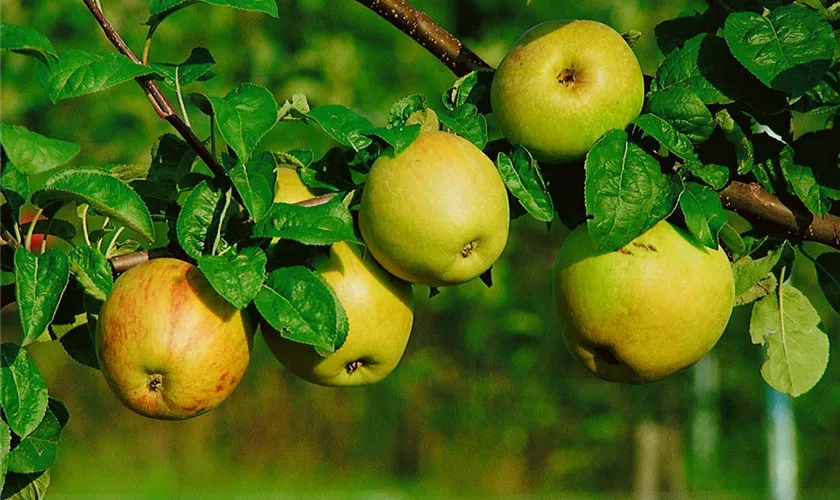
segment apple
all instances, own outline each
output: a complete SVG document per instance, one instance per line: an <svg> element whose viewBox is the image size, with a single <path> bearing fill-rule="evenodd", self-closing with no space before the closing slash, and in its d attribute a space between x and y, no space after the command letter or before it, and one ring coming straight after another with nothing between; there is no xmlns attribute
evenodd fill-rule
<svg viewBox="0 0 840 500"><path fill-rule="evenodd" d="M97 324L95 341L99 366L112 390L127 407L144 416L160 419L184 419L194 417L218 406L237 386L248 366L254 329L247 314L238 310L217 294L197 267L177 259L163 258L149 261L132 268L117 279L112 292L103 304Z"/></svg>
<svg viewBox="0 0 840 500"><path fill-rule="evenodd" d="M644 98L644 83L642 70L632 50L619 33L604 24L586 20L545 22L527 31L506 55L495 73L491 91L492 108L504 136L513 143L525 146L537 160L552 163L561 163L583 158L598 138L611 129L624 129L641 111Z"/></svg>
<svg viewBox="0 0 840 500"><path fill-rule="evenodd" d="M465 282L480 275L492 266L506 246L509 228L509 209L506 188L492 161L471 142L454 134L438 131L421 132L417 140L395 157L381 156L372 165L362 195L359 211L359 225L362 236L370 252L385 269L406 281L431 286L446 286Z"/></svg>
<svg viewBox="0 0 840 500"><path fill-rule="evenodd" d="M705 247L688 233L662 221L621 249L609 252L598 251L589 236L586 223L575 229L562 244L554 269L554 296L562 333L573 356L598 378L616 382L643 383L658 380L694 364L713 348L727 325L734 303L734 281L730 263L722 249L713 250Z"/></svg>
<svg viewBox="0 0 840 500"><path fill-rule="evenodd" d="M276 169L275 193L273 201L276 203L285 203L292 204L315 197L301 180L295 168L282 165Z"/></svg>
<svg viewBox="0 0 840 500"><path fill-rule="evenodd" d="M278 360L289 370L305 380L319 385L332 386L354 386L375 383L386 377L398 364L406 348L412 326L414 305L411 285L389 274L376 263L369 253L363 256L360 250L343 241L331 245L329 257L314 261L312 266L319 270L322 278L333 290L343 306L349 322L349 331L345 342L339 349L324 358L311 346L285 339L264 320L260 325L267 344Z"/></svg>

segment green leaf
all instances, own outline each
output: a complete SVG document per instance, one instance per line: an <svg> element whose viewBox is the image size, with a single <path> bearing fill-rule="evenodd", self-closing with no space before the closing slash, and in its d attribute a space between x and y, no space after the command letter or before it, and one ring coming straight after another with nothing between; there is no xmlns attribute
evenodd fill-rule
<svg viewBox="0 0 840 500"><path fill-rule="evenodd" d="M90 328L87 324L83 324L74 328L62 335L59 341L67 353L72 359L81 364L90 368L99 369L95 344L90 334Z"/></svg>
<svg viewBox="0 0 840 500"><path fill-rule="evenodd" d="M29 474L8 473L2 494L3 500L40 500L44 498L47 489L50 483L50 470L37 473Z"/></svg>
<svg viewBox="0 0 840 500"><path fill-rule="evenodd" d="M755 295L754 291L750 293L751 289L765 279L780 262L783 256L787 256L785 260L792 258L792 249L789 244L785 242L779 246L768 251L765 256L755 259L749 256L744 256L740 258L733 263L733 273L735 281L735 291L736 301L740 305L750 302L740 298L746 294Z"/></svg>
<svg viewBox="0 0 840 500"><path fill-rule="evenodd" d="M305 115L311 110L311 108L305 95L298 93L292 95L291 100L286 100L280 108L278 114L279 121L295 121L304 119Z"/></svg>
<svg viewBox="0 0 840 500"><path fill-rule="evenodd" d="M33 132L22 126L14 126L3 123L0 126L0 140L8 158L20 172L31 175L45 172L58 167L68 162L80 152L80 146L70 142L49 138L37 133Z"/></svg>
<svg viewBox="0 0 840 500"><path fill-rule="evenodd" d="M207 245L211 227L218 223L224 203L221 191L209 185L206 181L202 181L189 195L180 211L176 224L176 230L179 243L186 253L194 259L198 260L204 252Z"/></svg>
<svg viewBox="0 0 840 500"><path fill-rule="evenodd" d="M693 38L697 35L709 31L713 28L713 24L707 17L707 16L696 11L690 11L682 12L675 17L661 22L655 26L654 31L656 39L656 43L663 55L668 56L674 51L683 46L688 40Z"/></svg>
<svg viewBox="0 0 840 500"><path fill-rule="evenodd" d="M371 122L351 109L340 105L324 105L311 110L305 117L314 121L331 137L340 144L351 148L358 152L370 145L372 141L366 134L374 128Z"/></svg>
<svg viewBox="0 0 840 500"><path fill-rule="evenodd" d="M772 10L766 17L752 12L737 12L728 16L725 23L725 39L734 57L768 87L788 93L791 97L799 97L818 83L824 76L834 55L834 37L832 27L817 13L807 8L796 5L787 5Z"/></svg>
<svg viewBox="0 0 840 500"><path fill-rule="evenodd" d="M30 197L30 186L29 177L21 172L10 161L4 165L2 173L0 176L0 186L2 186L2 192L11 211L14 221L20 221L20 210Z"/></svg>
<svg viewBox="0 0 840 500"><path fill-rule="evenodd" d="M679 200L680 207L684 215L687 227L694 236L707 247L714 249L718 249L718 233L726 222L726 216L717 193L706 186L692 182L687 182Z"/></svg>
<svg viewBox="0 0 840 500"><path fill-rule="evenodd" d="M755 162L753 146L752 143L742 129L726 109L722 109L715 114L715 120L717 124L723 132L726 138L734 147L738 166L737 169L738 173L743 175L751 171Z"/></svg>
<svg viewBox="0 0 840 500"><path fill-rule="evenodd" d="M137 77L153 75L155 71L151 68L134 63L123 55L111 52L101 53L93 53L76 50L71 50L61 54L59 63L54 65L50 68L39 66L36 73L42 86L47 92L50 99L53 103L63 99L72 98L105 90L116 85L130 81Z"/></svg>
<svg viewBox="0 0 840 500"><path fill-rule="evenodd" d="M587 214L592 219L588 221L589 233L598 248L605 251L611 251L619 249L672 213L682 188L681 180L675 175L666 175L661 172L658 162L637 145L629 141L627 133L621 130L611 130L595 143L586 157L585 201Z"/></svg>
<svg viewBox="0 0 840 500"><path fill-rule="evenodd" d="M822 186L815 171L810 167L798 165L794 162L794 150L786 144L779 156L779 163L784 176L796 195L810 212L819 217L824 217L831 207L830 190Z"/></svg>
<svg viewBox="0 0 840 500"><path fill-rule="evenodd" d="M448 110L453 111L465 105L469 104L477 107L489 109L490 93L494 72L491 70L481 69L469 73L458 79L443 95L443 104Z"/></svg>
<svg viewBox="0 0 840 500"><path fill-rule="evenodd" d="M697 162L699 161L689 138L677 130L667 121L653 114L642 114L632 122L643 130L645 134L649 135L655 139L664 147L674 154L686 161Z"/></svg>
<svg viewBox="0 0 840 500"><path fill-rule="evenodd" d="M247 162L261 138L274 127L279 119L277 102L271 92L260 86L249 83L242 83L223 98L215 97L207 97L201 94L190 94L194 101L198 104L206 100L215 116L216 126L225 142L231 147L240 160ZM203 111L207 111L207 106L199 106Z"/></svg>
<svg viewBox="0 0 840 500"><path fill-rule="evenodd" d="M327 245L341 241L358 242L354 232L352 216L339 195L335 196L328 202L318 206L306 207L290 204L280 203L274 203L266 216L257 223L253 231L253 236L260 238L277 238L290 239L308 245Z"/></svg>
<svg viewBox="0 0 840 500"><path fill-rule="evenodd" d="M416 112L421 112L427 109L427 100L424 95L416 94L402 98L391 107L389 114L389 120L388 127L397 127L405 125L407 120Z"/></svg>
<svg viewBox="0 0 840 500"><path fill-rule="evenodd" d="M275 0L151 0L150 5L150 17L146 24L153 26L158 24L171 14L180 9L199 2L219 6L227 6L242 10L260 12L268 14L275 18L279 17L278 7Z"/></svg>
<svg viewBox="0 0 840 500"><path fill-rule="evenodd" d="M661 91L676 87L694 93L706 104L726 104L742 97L743 91L741 87L745 76L749 77L730 53L724 40L716 36L704 33L696 36L685 42L683 47L670 53L657 69L655 84L656 90Z"/></svg>
<svg viewBox="0 0 840 500"><path fill-rule="evenodd" d="M14 257L16 284L15 292L20 316L21 325L24 335L22 345L26 345L32 342L45 331L55 315L60 300L69 280L69 266L68 257L64 250L51 249L40 255L35 255L20 247L15 252Z"/></svg>
<svg viewBox="0 0 840 500"><path fill-rule="evenodd" d="M229 169L228 173L248 212L255 221L259 221L267 213L273 202L276 176L277 160L271 152L262 152L251 158L245 165L240 161L236 161L235 165Z"/></svg>
<svg viewBox="0 0 840 500"><path fill-rule="evenodd" d="M114 282L111 268L104 254L95 248L84 246L80 246L73 249L69 255L69 267L75 279L91 297L104 301L112 291Z"/></svg>
<svg viewBox="0 0 840 500"><path fill-rule="evenodd" d="M685 169L691 177L694 177L702 181L716 190L720 190L728 183L729 177L729 169L724 166L715 164L687 163Z"/></svg>
<svg viewBox="0 0 840 500"><path fill-rule="evenodd" d="M35 364L28 356L26 350L12 343L3 343L0 347L0 393L3 411L6 421L13 432L20 437L25 437L35 430L45 414L48 403L48 394L44 379Z"/></svg>
<svg viewBox="0 0 840 500"><path fill-rule="evenodd" d="M496 165L502 178L511 194L515 196L530 215L541 222L552 222L554 215L554 208L552 198L548 192L539 167L537 163L526 148L516 145L510 155L499 153L496 160Z"/></svg>
<svg viewBox="0 0 840 500"><path fill-rule="evenodd" d="M198 260L198 266L215 290L229 302L239 309L244 309L258 293L264 282L267 259L262 250L255 247L247 247L237 254L231 251L224 255L202 255Z"/></svg>
<svg viewBox="0 0 840 500"><path fill-rule="evenodd" d="M79 315L74 318L73 325L61 335L59 340L63 348L72 359L85 366L95 369L99 369L95 343L95 328L102 302L83 293L78 295L79 301L71 301L68 305L73 312L82 311ZM68 300L65 297L60 308L60 313ZM52 326L53 331L57 331L55 321Z"/></svg>
<svg viewBox="0 0 840 500"><path fill-rule="evenodd" d="M828 363L829 349L829 340L825 333L819 329L820 317L808 300L800 291L790 285L783 285L780 294L775 292L765 297L756 303L753 309L750 322L750 335L754 344L766 346L766 359L761 368L761 373L766 382L777 391L796 397L809 391L822 377Z"/></svg>
<svg viewBox="0 0 840 500"><path fill-rule="evenodd" d="M75 168L59 171L46 180L41 189L32 195L32 201L36 206L43 207L54 201L75 201L79 203L87 203L99 213L108 216L140 235L150 242L154 240L154 228L149 211L139 195L126 184L107 172L93 168Z"/></svg>
<svg viewBox="0 0 840 500"><path fill-rule="evenodd" d="M15 25L4 23L0 23L0 50L13 52L34 57L41 61L46 66L58 61L58 56L56 51L49 39L38 31L28 27Z"/></svg>
<svg viewBox="0 0 840 500"><path fill-rule="evenodd" d="M150 66L155 72L163 77L163 84L173 90L177 88L176 83L181 86L191 83L197 80L206 80L209 76L208 71L216 62L209 51L202 47L192 48L190 55L181 64L169 63L151 63Z"/></svg>
<svg viewBox="0 0 840 500"><path fill-rule="evenodd" d="M8 460L11 444L11 430L7 423L4 420L0 419L0 491L2 491L8 469Z"/></svg>
<svg viewBox="0 0 840 500"><path fill-rule="evenodd" d="M27 436L21 440L9 455L9 470L16 473L33 473L45 470L55 462L58 442L61 432L69 417L66 407L58 400L50 398L48 408L38 426Z"/></svg>
<svg viewBox="0 0 840 500"><path fill-rule="evenodd" d="M767 273L764 277L743 293L735 297L734 306L740 306L752 303L770 294L775 293L775 291L778 287L778 280L773 273Z"/></svg>
<svg viewBox="0 0 840 500"><path fill-rule="evenodd" d="M467 139L480 149L484 148L488 140L487 127L487 122L485 116L478 113L476 106L472 104L464 104L447 113L442 113L438 115L439 120L451 131L456 134Z"/></svg>
<svg viewBox="0 0 840 500"><path fill-rule="evenodd" d="M819 284L826 298L835 311L840 312L840 253L832 252L828 252L820 255L815 259L815 265Z"/></svg>
<svg viewBox="0 0 840 500"><path fill-rule="evenodd" d="M387 154L397 155L403 151L417 139L421 132L422 128L419 124L404 126L396 126L388 128L380 127L374 128L367 132L367 136L375 136L380 138L392 147L392 153Z"/></svg>
<svg viewBox="0 0 840 500"><path fill-rule="evenodd" d="M792 109L801 112L808 112L823 113L836 112L840 104L840 63L835 62L826 74L823 80L816 84L817 85L805 92L803 96L792 104Z"/></svg>
<svg viewBox="0 0 840 500"><path fill-rule="evenodd" d="M676 130L687 136L693 143L703 143L712 133L716 125L711 113L701 99L695 94L678 87L672 87L666 90L655 92L649 95L646 111L663 119L673 125Z"/></svg>
<svg viewBox="0 0 840 500"><path fill-rule="evenodd" d="M734 227L728 223L723 225L719 233L719 237L723 246L724 246L729 250L730 254L736 257L743 256L746 250L746 245L742 237Z"/></svg>
<svg viewBox="0 0 840 500"><path fill-rule="evenodd" d="M301 179L308 188L318 190L330 192L337 192L356 189L353 181L347 156L348 152L340 147L333 147L321 159L314 163L311 162L311 152L307 151L305 157L298 153L298 161L289 163L297 165L297 169ZM301 162L306 163L301 166Z"/></svg>
<svg viewBox="0 0 840 500"><path fill-rule="evenodd" d="M333 352L335 348L337 319L334 295L327 285L316 276L308 268L300 266L275 269L271 272L254 300L255 305L266 321L286 339L314 346L319 352L326 353Z"/></svg>

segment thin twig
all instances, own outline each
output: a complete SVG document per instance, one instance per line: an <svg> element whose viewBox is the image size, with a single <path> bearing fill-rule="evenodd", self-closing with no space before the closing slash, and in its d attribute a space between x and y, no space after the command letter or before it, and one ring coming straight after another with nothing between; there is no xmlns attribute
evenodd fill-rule
<svg viewBox="0 0 840 500"><path fill-rule="evenodd" d="M206 148L203 143L175 112L172 106L162 92L156 82L148 78L141 77L136 80L147 93L156 106L156 110L160 116L169 122L211 170L215 176L221 180L227 180L224 168L212 154ZM143 64L127 45L120 35L109 22L94 0L82 0L92 14L108 39L117 49L121 53L127 57L136 64ZM241 201L236 193L237 201Z"/></svg>
<svg viewBox="0 0 840 500"><path fill-rule="evenodd" d="M492 67L464 45L455 37L434 21L426 14L420 11L404 0L356 0L412 38L436 57L458 76L462 76L478 69Z"/></svg>

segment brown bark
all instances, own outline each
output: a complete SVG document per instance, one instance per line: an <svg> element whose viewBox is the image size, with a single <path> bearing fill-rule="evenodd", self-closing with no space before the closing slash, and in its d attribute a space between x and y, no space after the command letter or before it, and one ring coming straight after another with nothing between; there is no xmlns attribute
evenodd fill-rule
<svg viewBox="0 0 840 500"><path fill-rule="evenodd" d="M477 69L491 67L455 37L435 22L426 14L420 11L404 0L356 0L386 20L413 39L441 61L454 73L460 77Z"/></svg>
<svg viewBox="0 0 840 500"><path fill-rule="evenodd" d="M746 183L738 181L733 181L719 194L724 207L735 211L754 224L767 227L777 233L782 233L795 238L816 241L840 249L840 217L830 214L822 218L817 217L805 211L794 210L785 205L774 195L764 190L757 183Z"/></svg>

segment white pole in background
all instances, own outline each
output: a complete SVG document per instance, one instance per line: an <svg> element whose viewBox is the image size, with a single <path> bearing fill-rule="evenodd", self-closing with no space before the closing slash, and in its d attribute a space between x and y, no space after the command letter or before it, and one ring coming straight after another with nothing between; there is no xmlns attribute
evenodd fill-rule
<svg viewBox="0 0 840 500"><path fill-rule="evenodd" d="M769 388L767 388L767 416L769 421L768 438L768 458L770 491L772 500L795 500L797 496L797 474L796 431L791 398Z"/></svg>

